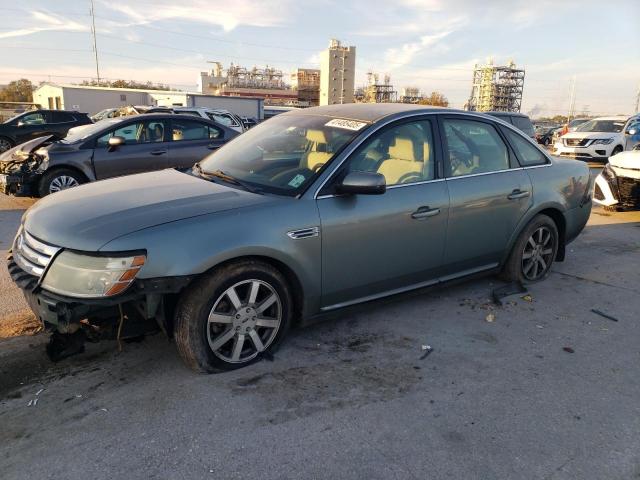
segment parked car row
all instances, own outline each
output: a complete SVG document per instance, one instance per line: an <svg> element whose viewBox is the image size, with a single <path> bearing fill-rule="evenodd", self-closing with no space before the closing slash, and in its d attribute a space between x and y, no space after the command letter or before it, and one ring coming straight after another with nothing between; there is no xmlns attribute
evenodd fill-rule
<svg viewBox="0 0 640 480"><path fill-rule="evenodd" d="M254 128L184 172L170 169L112 179L62 191L39 201L25 213L7 261L10 276L23 291L32 311L46 326L64 332L115 332L114 323L136 332L154 325L173 337L185 363L196 371L213 372L243 367L271 353L295 322L351 305L476 274L500 272L510 281L528 283L544 280L554 261L563 261L567 245L580 233L590 216L592 184L587 164L552 157L515 126L483 114L402 104L347 104L313 108L282 114ZM157 152L167 158L188 133L204 143L213 141L202 134L221 127L207 120L166 113L102 121L44 150L44 161L69 154L88 177L99 171L112 177L118 153ZM132 162L123 159L118 172ZM193 130L180 122L195 123Z"/></svg>

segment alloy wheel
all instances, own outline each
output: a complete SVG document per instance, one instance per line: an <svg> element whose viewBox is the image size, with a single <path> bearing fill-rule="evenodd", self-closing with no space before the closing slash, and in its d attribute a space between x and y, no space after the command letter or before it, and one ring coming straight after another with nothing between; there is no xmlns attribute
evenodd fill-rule
<svg viewBox="0 0 640 480"><path fill-rule="evenodd" d="M522 256L522 273L526 279L532 281L540 279L546 274L550 267L553 260L554 250L554 234L548 227L542 226L535 230L526 243L524 249Z"/></svg>
<svg viewBox="0 0 640 480"><path fill-rule="evenodd" d="M79 186L79 182L74 178L70 176L64 175L60 176L56 177L51 181L49 188L49 193L53 193L73 187Z"/></svg>
<svg viewBox="0 0 640 480"><path fill-rule="evenodd" d="M243 363L251 360L268 348L275 338L280 327L283 312L280 297L274 288L263 280L249 279L237 283L225 290L216 300L209 314L207 324L207 339L210 347L215 355L226 362L235 363Z"/></svg>

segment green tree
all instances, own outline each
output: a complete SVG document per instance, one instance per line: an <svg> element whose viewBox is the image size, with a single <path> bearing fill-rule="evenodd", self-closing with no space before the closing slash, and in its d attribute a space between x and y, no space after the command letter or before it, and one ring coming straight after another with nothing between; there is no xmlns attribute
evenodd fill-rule
<svg viewBox="0 0 640 480"><path fill-rule="evenodd" d="M172 90L168 85L158 84L154 84L149 81L145 83L120 79L112 81L102 81L98 82L95 80L88 81L86 80L81 83L81 85L88 86L95 86L117 88L139 89L160 90Z"/></svg>
<svg viewBox="0 0 640 480"><path fill-rule="evenodd" d="M445 107L449 107L449 102L447 98L441 93L434 90L429 96L425 97L417 103L423 105L440 106Z"/></svg>
<svg viewBox="0 0 640 480"><path fill-rule="evenodd" d="M11 102L33 102L33 84L27 79L20 79L18 80L12 81L4 88L0 92L0 101Z"/></svg>

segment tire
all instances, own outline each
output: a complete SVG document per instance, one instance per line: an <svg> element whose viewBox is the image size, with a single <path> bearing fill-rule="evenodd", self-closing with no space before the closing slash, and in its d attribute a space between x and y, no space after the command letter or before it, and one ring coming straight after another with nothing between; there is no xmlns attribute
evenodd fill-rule
<svg viewBox="0 0 640 480"><path fill-rule="evenodd" d="M75 170L63 168L58 168L45 173L40 182L39 191L40 196L43 197L52 193L74 187L86 182L86 180L84 176Z"/></svg>
<svg viewBox="0 0 640 480"><path fill-rule="evenodd" d="M552 264L558 251L559 239L558 229L555 223L550 217L540 214L533 218L520 234L515 243L508 259L503 269L502 276L505 280L525 284L535 283L545 279L548 275ZM547 234L551 236L548 240ZM542 237L539 236L542 231Z"/></svg>
<svg viewBox="0 0 640 480"><path fill-rule="evenodd" d="M610 157L618 154L622 152L623 151L623 147L619 145L613 149L613 150L610 156Z"/></svg>
<svg viewBox="0 0 640 480"><path fill-rule="evenodd" d="M15 146L13 142L8 138L4 137L0 137L0 153L7 151Z"/></svg>
<svg viewBox="0 0 640 480"><path fill-rule="evenodd" d="M215 373L239 368L249 365L274 352L286 334L292 322L293 302L289 286L284 276L275 268L264 262L248 259L225 265L205 275L188 287L179 300L175 321L174 336L179 354L187 365L196 372ZM255 288L257 288L255 298L251 298ZM268 307L260 311L268 303Z"/></svg>

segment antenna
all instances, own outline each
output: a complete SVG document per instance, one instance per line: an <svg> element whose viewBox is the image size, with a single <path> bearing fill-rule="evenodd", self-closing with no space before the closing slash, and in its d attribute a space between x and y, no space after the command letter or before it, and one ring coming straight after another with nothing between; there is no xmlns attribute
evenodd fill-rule
<svg viewBox="0 0 640 480"><path fill-rule="evenodd" d="M90 0L90 14L92 18L92 22L91 31L93 39L93 49L95 57L96 69L97 81L99 85L100 82L100 75L98 58L97 43L96 36L95 17L95 13L94 0Z"/></svg>

